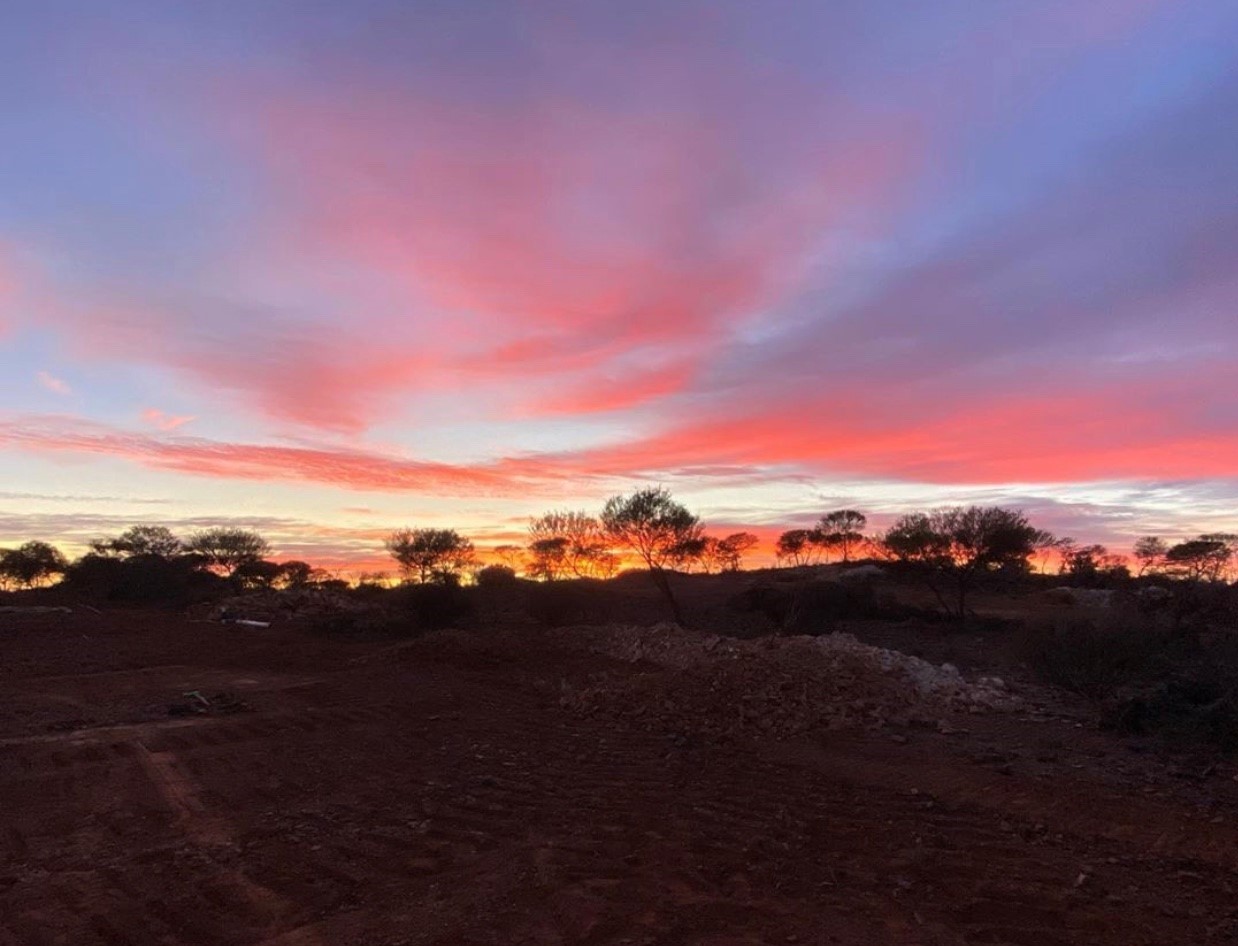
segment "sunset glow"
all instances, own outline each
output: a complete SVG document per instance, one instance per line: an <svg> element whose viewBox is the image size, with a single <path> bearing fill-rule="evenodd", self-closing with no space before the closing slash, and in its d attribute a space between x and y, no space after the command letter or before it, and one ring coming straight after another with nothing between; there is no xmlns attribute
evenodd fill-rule
<svg viewBox="0 0 1238 946"><path fill-rule="evenodd" d="M261 529L279 554L342 569L383 568L382 535L399 525L453 526L483 547L522 539L527 518L553 508L598 508L610 493L662 483L718 533L747 528L764 541L841 506L865 510L876 528L909 509L972 502L1021 506L1038 526L1125 550L1138 535L1238 531L1238 10L1225 0L1048 0L1036 3L449 3L32 3L6 3L0 30L0 547L39 537L80 553L88 540L144 521L182 530L233 522Z"/></svg>

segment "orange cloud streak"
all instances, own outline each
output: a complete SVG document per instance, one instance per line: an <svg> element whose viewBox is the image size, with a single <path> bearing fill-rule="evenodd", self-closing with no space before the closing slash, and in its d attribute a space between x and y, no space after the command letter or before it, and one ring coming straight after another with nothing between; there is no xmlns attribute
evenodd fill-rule
<svg viewBox="0 0 1238 946"><path fill-rule="evenodd" d="M161 439L95 424L45 416L24 422L0 422L0 444L36 452L60 452L117 457L152 468L227 479L289 482L299 480L351 489L397 492L409 491L453 495L501 495L544 491L563 474L535 460L506 459L473 467L412 460L345 448L316 448L226 443L197 438Z"/></svg>
<svg viewBox="0 0 1238 946"><path fill-rule="evenodd" d="M844 475L859 475L948 484L1047 483L1146 478L1221 478L1238 476L1238 437L1222 423L1214 428L1182 418L1181 404L1195 384L1206 388L1217 380L1201 375L1184 382L1167 381L1150 387L1141 403L1133 403L1127 391L1085 388L1069 394L1011 397L994 404L927 406L929 417L874 418L840 400L830 403L792 403L738 416L704 417L634 443L593 451L574 460L584 468L603 473L655 473L680 466L743 464L766 467L784 465Z"/></svg>

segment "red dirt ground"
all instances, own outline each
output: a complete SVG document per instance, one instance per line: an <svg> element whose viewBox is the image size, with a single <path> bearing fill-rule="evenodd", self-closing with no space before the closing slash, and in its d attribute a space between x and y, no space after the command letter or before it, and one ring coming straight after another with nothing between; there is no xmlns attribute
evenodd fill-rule
<svg viewBox="0 0 1238 946"><path fill-rule="evenodd" d="M637 668L554 646L544 635L445 635L403 646L315 637L293 625L246 631L142 611L0 618L0 943L4 946L359 946L504 944L969 944L1163 946L1238 943L1238 789L1232 767L1166 760L1104 734L1070 713L969 716L951 721L952 735L928 729L822 734L795 743L714 745L574 715L559 706L561 688L600 672L633 673ZM232 694L247 706L234 714L169 717L167 708L189 690Z"/></svg>

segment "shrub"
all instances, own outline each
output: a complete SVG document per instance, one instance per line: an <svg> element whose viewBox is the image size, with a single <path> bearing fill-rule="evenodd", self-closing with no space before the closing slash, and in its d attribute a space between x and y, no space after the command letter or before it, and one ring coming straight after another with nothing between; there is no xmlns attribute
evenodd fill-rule
<svg viewBox="0 0 1238 946"><path fill-rule="evenodd" d="M788 634L817 634L830 632L837 621L878 618L893 616L898 609L880 599L870 582L842 582L822 580L809 580L784 584L759 584L733 595L728 601L728 607L734 611L763 614Z"/></svg>
<svg viewBox="0 0 1238 946"><path fill-rule="evenodd" d="M1238 748L1238 648L1232 639L1205 645L1196 652L1173 662L1162 678L1154 682L1120 691L1105 703L1103 722L1110 727L1131 733L1158 733L1178 743L1202 742L1230 752Z"/></svg>
<svg viewBox="0 0 1238 946"><path fill-rule="evenodd" d="M1119 688L1148 681L1162 670L1172 636L1160 624L1142 616L1128 616L1123 619L1107 618L1102 622L1087 618L1071 617L1055 619L1029 629L1026 641L1026 659L1034 671L1046 682L1097 699L1112 695Z"/></svg>
<svg viewBox="0 0 1238 946"><path fill-rule="evenodd" d="M529 617L544 627L561 627L588 622L592 609L591 596L595 590L580 582L548 582L532 584L528 587L525 606Z"/></svg>
<svg viewBox="0 0 1238 946"><path fill-rule="evenodd" d="M474 603L468 589L449 583L432 583L402 586L394 592L395 602L394 610L399 617L407 616L411 621L410 629L418 631L440 629L458 626L474 613Z"/></svg>
<svg viewBox="0 0 1238 946"><path fill-rule="evenodd" d="M518 584L519 580L514 569L504 565L493 564L481 568L475 576L477 585L482 588L511 587Z"/></svg>
<svg viewBox="0 0 1238 946"><path fill-rule="evenodd" d="M156 555L138 555L123 559L87 554L68 567L64 580L66 589L79 595L113 601L143 603L186 604L210 599L231 591L228 582L219 576L201 569L198 560L191 556L168 558Z"/></svg>
<svg viewBox="0 0 1238 946"><path fill-rule="evenodd" d="M1229 632L1210 637L1193 626L1184 633L1178 623L1143 614L1120 614L1097 620L1075 618L1055 621L1030 630L1026 657L1035 672L1045 681L1085 695L1101 704L1103 725L1129 733L1156 733L1175 742L1202 742L1228 751L1238 749L1238 641Z"/></svg>
<svg viewBox="0 0 1238 946"><path fill-rule="evenodd" d="M787 632L803 634L821 633L832 629L830 625L841 620L874 617L879 611L876 596L872 585L867 583L843 583L824 581L810 581L795 589L784 624Z"/></svg>

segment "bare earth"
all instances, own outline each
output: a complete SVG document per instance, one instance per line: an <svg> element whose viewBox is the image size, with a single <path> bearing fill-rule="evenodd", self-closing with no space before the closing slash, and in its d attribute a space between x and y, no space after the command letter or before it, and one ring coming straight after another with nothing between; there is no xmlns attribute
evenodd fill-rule
<svg viewBox="0 0 1238 946"><path fill-rule="evenodd" d="M259 946L537 944L1116 944L1238 944L1238 768L1163 756L1097 731L1083 711L1068 704L1002 714L957 714L937 724L800 733L791 738L708 738L617 714L581 713L563 693L649 669L562 645L562 632L495 636L446 634L400 646L311 636L291 623L266 630L220 627L154 611L0 618L0 943L4 946ZM168 715L190 690L212 702L209 714Z"/></svg>

